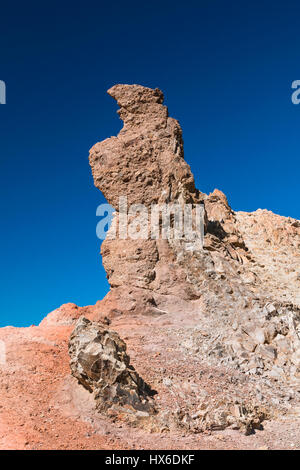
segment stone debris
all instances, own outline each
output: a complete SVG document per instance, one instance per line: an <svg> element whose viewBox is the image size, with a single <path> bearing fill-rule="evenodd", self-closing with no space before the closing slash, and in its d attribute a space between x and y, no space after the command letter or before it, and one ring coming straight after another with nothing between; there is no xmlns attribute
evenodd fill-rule
<svg viewBox="0 0 300 470"><path fill-rule="evenodd" d="M236 402L229 402L219 403L214 403L213 401L202 407L202 409L191 416L187 415L178 415L179 423L193 433L208 431L219 431L228 428L235 430L239 430L248 436L256 430L262 428L262 422L267 416L266 408L260 405L247 404Z"/></svg>

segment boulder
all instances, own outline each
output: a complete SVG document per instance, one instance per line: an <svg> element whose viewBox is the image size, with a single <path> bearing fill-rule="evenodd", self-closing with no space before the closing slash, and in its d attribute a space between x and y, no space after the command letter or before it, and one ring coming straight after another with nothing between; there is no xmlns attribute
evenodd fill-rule
<svg viewBox="0 0 300 470"><path fill-rule="evenodd" d="M100 411L106 411L112 407L118 407L142 412L153 413L155 409L151 398L154 393L138 374L130 363L130 359L126 351L126 345L116 332L103 328L98 324L82 317L77 322L74 330L71 335L69 345L70 362L71 372L85 388L94 393L97 407Z"/></svg>

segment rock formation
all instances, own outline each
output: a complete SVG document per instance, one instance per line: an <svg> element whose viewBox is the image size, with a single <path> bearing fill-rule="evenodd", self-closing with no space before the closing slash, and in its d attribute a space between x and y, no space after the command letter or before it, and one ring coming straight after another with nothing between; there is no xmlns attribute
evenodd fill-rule
<svg viewBox="0 0 300 470"><path fill-rule="evenodd" d="M93 393L99 410L104 411L110 408L122 408L127 407L128 411L134 410L143 412L148 416L148 412L154 413L155 409L150 399L153 394L150 388L141 378L130 364L130 359L126 352L126 344L121 339L117 333L100 327L99 324L93 323L83 317L78 321L70 339L69 346L69 352L71 359L71 369L73 374L86 389Z"/></svg>
<svg viewBox="0 0 300 470"><path fill-rule="evenodd" d="M115 210L115 224L119 221L118 200L119 195L127 196L129 204L178 203L205 204L205 240L203 250L193 249L183 240L124 240L107 238L103 243L101 252L111 289L101 307L110 318L126 314L177 316L181 313L199 316L197 327L206 332L190 331L187 339L180 340L181 346L197 350L205 360L214 365L225 364L246 374L275 380L282 396L296 393L299 382L299 271L300 226L298 221L278 217L263 211L254 214L236 213L230 208L226 196L218 189L208 196L197 190L189 167L184 161L181 129L177 121L169 117L167 109L163 104L163 93L136 85L117 85L107 91L120 105L119 115L125 124L119 134L95 145L90 152L90 161L95 183ZM294 257L294 269L286 279L288 267L283 258L287 252ZM266 235L254 240L255 232L264 231ZM258 251L255 244L260 240L262 250ZM268 266L272 258L272 267Z"/></svg>
<svg viewBox="0 0 300 470"><path fill-rule="evenodd" d="M191 169L184 160L182 134L179 123L168 116L162 92L137 85L115 85L108 93L118 101L124 126L118 135L95 145L90 152L90 161L95 184L115 210L114 223L117 228L120 223L119 196L127 196L128 204L178 204L205 205L205 232L203 249L199 248L199 239L112 239L110 230L101 248L103 262L111 288L106 297L92 306L80 307L67 303L49 314L37 327L0 329L0 340L5 343L6 359L0 366L0 448L52 449L56 448L93 449L103 448L198 449L300 448L299 416L300 336L300 222L259 209L254 213L233 212L225 195L218 189L207 195L196 189ZM125 344L132 360L130 366ZM247 434L259 429L251 438Z"/></svg>
<svg viewBox="0 0 300 470"><path fill-rule="evenodd" d="M194 179L190 169L183 157L182 133L179 123L168 116L167 108L163 104L163 93L159 90L153 90L136 85L116 85L107 92L116 99L120 107L119 114L125 124L117 137L113 137L95 145L90 152L90 162L95 184L103 193L106 199L117 211L115 217L118 223L119 196L127 196L128 206L141 203L150 208L152 204L160 204L176 202L180 204L189 203L194 204L203 202L203 195L195 189ZM173 306L178 305L185 309L185 300L200 298L192 283L188 282L185 271L176 262L176 253L166 240L112 240L108 238L103 242L101 251L103 262L112 291L106 300L105 309L110 313L121 311L142 312L146 314L159 314L164 311L166 302Z"/></svg>

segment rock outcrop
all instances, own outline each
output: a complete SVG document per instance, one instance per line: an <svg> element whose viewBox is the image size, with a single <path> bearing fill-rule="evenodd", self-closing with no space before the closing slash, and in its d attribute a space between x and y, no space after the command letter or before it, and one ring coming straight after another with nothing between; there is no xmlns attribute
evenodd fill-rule
<svg viewBox="0 0 300 470"><path fill-rule="evenodd" d="M119 196L127 196L128 207L133 204L142 204L149 208L154 204L163 204L175 202L182 205L186 203L197 204L203 202L204 195L195 188L194 179L189 166L184 160L183 151L182 132L178 122L168 116L168 110L163 104L163 93L159 90L154 90L136 85L116 85L107 92L116 99L120 107L119 114L125 125L117 137L112 137L94 146L90 152L90 162L95 184L103 193L106 199L116 210L114 224L119 225ZM102 244L101 252L104 265L112 290L102 307L111 314L118 311L151 314L160 314L164 312L167 302L171 308L186 308L185 301L200 298L192 283L188 281L185 271L176 261L176 253L166 239L152 240L112 239L108 237Z"/></svg>
<svg viewBox="0 0 300 470"><path fill-rule="evenodd" d="M108 235L101 248L103 263L112 289L102 305L108 315L123 313L163 314L167 311L184 311L197 308L210 289L203 288L203 282L209 282L208 271L227 262L226 270L236 274L239 268L231 267L233 260L237 260L244 272L244 264L252 259L237 225L235 214L231 209L224 194L216 190L208 196L196 189L192 172L184 159L181 127L178 122L168 116L167 108L163 104L163 92L136 85L116 85L107 92L116 99L120 107L119 113L124 122L124 126L117 137L112 137L94 146L90 152L90 162L95 184L103 193L107 200L115 209L114 225L119 226L119 196L127 196L128 205L141 203L150 208L152 204L205 204L205 251L191 249L191 244L181 240L148 239L144 240L120 239L111 239ZM228 282L222 281L222 290L229 290ZM237 286L237 302L240 297L239 286Z"/></svg>
<svg viewBox="0 0 300 470"><path fill-rule="evenodd" d="M76 324L75 328L71 335L69 346L70 362L72 373L84 387L94 394L98 409L103 412L109 409L126 410L130 412L132 410L138 411L147 416L155 411L151 397L153 393L150 388L141 378L130 364L130 359L126 351L126 344L121 339L117 333L100 327L100 325L89 321L88 319L81 317Z"/></svg>
<svg viewBox="0 0 300 470"><path fill-rule="evenodd" d="M134 85L117 85L107 91L120 105L119 115L125 124L119 134L95 145L90 152L90 161L95 183L116 211L114 223L119 226L118 196L127 196L128 204L143 204L148 207L155 203L198 204L203 203L205 207L205 236L203 249L196 249L184 240L151 240L113 239L108 235L102 246L101 252L111 290L102 303L102 312L112 318L125 314L175 317L183 313L187 318L199 314L198 329L188 331L188 339L180 338L181 349L196 351L209 363L216 366L222 364L247 374L275 381L274 389L285 399L296 394L299 381L299 263L300 229L298 221L282 218L263 211L254 214L236 213L232 210L225 195L219 189L208 195L196 189L193 176L188 165L184 162L182 135L179 123L168 116L161 91Z"/></svg>

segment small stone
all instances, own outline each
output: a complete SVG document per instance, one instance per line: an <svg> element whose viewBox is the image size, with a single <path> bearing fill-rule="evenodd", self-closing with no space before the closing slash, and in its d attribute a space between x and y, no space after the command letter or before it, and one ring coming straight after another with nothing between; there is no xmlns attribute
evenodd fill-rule
<svg viewBox="0 0 300 470"><path fill-rule="evenodd" d="M273 361L275 360L277 356L277 352L275 348L271 346L267 345L259 345L258 349L257 350L257 354L261 356L264 359Z"/></svg>
<svg viewBox="0 0 300 470"><path fill-rule="evenodd" d="M172 381L168 378L163 378L163 384L169 387L172 385Z"/></svg>

